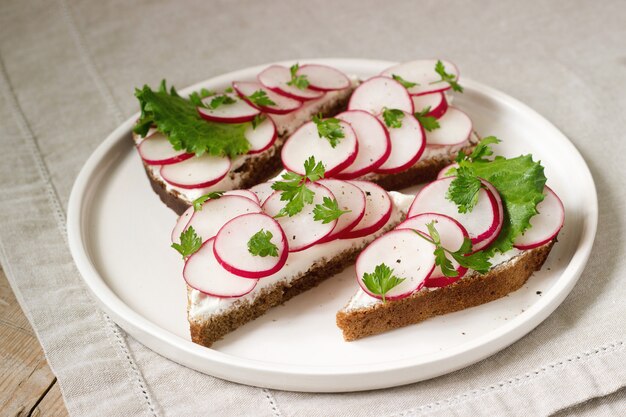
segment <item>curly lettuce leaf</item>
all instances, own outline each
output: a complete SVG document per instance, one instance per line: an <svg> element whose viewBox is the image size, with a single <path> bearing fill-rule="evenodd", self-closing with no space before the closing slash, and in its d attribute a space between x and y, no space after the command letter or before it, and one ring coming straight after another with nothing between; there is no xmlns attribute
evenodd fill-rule
<svg viewBox="0 0 626 417"><path fill-rule="evenodd" d="M135 133L144 136L151 126L156 126L157 130L165 135L176 150L184 150L199 156L205 153L216 156L225 156L234 157L248 152L250 146L244 134L248 124L232 124L209 122L200 117L195 106L191 101L179 96L173 86L168 93L164 80L157 92L146 85L141 89L136 89L135 95L139 101L141 110L141 116L134 129Z"/></svg>

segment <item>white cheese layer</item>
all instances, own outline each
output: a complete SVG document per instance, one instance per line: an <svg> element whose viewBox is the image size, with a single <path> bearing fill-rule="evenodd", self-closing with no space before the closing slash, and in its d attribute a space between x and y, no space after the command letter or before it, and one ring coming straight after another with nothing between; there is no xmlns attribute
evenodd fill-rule
<svg viewBox="0 0 626 417"><path fill-rule="evenodd" d="M285 266L278 272L268 277L260 279L257 285L250 293L238 298L221 298L207 295L193 289L190 293L189 320L199 320L224 311L237 303L244 301L253 301L262 291L278 282L290 282L306 273L314 264L323 262L346 250L363 247L380 235L391 225L398 223L406 213L414 197L396 192L389 192L393 202L393 212L387 224L376 233L365 237L359 238L333 241L315 245L302 251L289 253Z"/></svg>

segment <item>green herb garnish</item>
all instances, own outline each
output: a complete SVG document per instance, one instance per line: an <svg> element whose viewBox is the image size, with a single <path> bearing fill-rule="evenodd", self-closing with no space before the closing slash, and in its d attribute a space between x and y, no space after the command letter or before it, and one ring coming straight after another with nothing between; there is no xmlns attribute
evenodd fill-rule
<svg viewBox="0 0 626 417"><path fill-rule="evenodd" d="M137 134L144 137L152 126L156 126L156 129L167 137L174 149L193 153L199 156L205 153L216 156L225 156L234 157L248 152L250 145L244 134L248 124L231 124L210 122L200 118L195 103L179 96L173 86L168 93L164 79L158 91L154 91L147 84L141 89L136 89L135 94L139 101L141 110L141 116L133 130Z"/></svg>
<svg viewBox="0 0 626 417"><path fill-rule="evenodd" d="M277 104L269 98L266 92L266 91L259 89L249 96L246 97L255 105L259 107L264 107L269 106Z"/></svg>
<svg viewBox="0 0 626 417"><path fill-rule="evenodd" d="M209 97L216 94L214 91L211 91L205 88L204 88L199 91L200 92L195 92L195 91L190 94L189 99L192 103L198 107L202 107L206 108L206 106L203 102L202 99Z"/></svg>
<svg viewBox="0 0 626 417"><path fill-rule="evenodd" d="M386 301L386 294L392 289L402 283L405 279L393 275L393 269L383 263L376 266L373 273L364 273L362 280L366 287L372 294L376 294L381 296L384 304Z"/></svg>
<svg viewBox="0 0 626 417"><path fill-rule="evenodd" d="M180 236L180 243L174 243L170 246L181 254L184 259L190 256L199 250L202 245L202 240L196 233L196 232L191 225L187 230L183 231Z"/></svg>
<svg viewBox="0 0 626 417"><path fill-rule="evenodd" d="M270 241L273 235L270 231L265 231L261 229L251 237L247 244L249 252L254 256L267 257L267 256L278 257L278 249L276 245Z"/></svg>
<svg viewBox="0 0 626 417"><path fill-rule="evenodd" d="M404 87L408 89L409 88L420 85L418 84L420 83L411 82L404 79L400 76L395 74L392 74L392 78L397 81Z"/></svg>
<svg viewBox="0 0 626 417"><path fill-rule="evenodd" d="M301 90L303 90L309 87L309 82L306 75L296 75L299 68L299 64L297 63L290 67L290 71L291 79L287 83L287 85L293 86Z"/></svg>
<svg viewBox="0 0 626 417"><path fill-rule="evenodd" d="M404 117L404 112L398 109L390 109L384 108L382 115L386 125L390 128L398 128L402 127L402 120Z"/></svg>
<svg viewBox="0 0 626 417"><path fill-rule="evenodd" d="M312 155L304 164L305 172L304 176L291 172L287 172L282 175L282 181L277 181L272 184L272 189L281 191L281 200L288 203L274 217L292 216L300 212L306 204L312 204L315 193L306 186L307 182L314 182L324 177L325 171L322 162L316 163Z"/></svg>
<svg viewBox="0 0 626 417"><path fill-rule="evenodd" d="M325 138L331 143L331 147L335 148L339 142L341 138L345 138L345 134L340 124L340 120L335 118L331 118L323 119L321 114L313 117L312 121L316 124L319 137L321 138Z"/></svg>
<svg viewBox="0 0 626 417"><path fill-rule="evenodd" d="M228 105L236 103L236 100L229 96L225 94L221 95L218 95L211 100L209 106L212 109L216 109L221 106L224 105Z"/></svg>
<svg viewBox="0 0 626 417"><path fill-rule="evenodd" d="M440 128L440 124L436 118L431 116L427 116L431 109L429 105L420 111L414 113L414 117L418 120L424 129L430 132L436 129Z"/></svg>
<svg viewBox="0 0 626 417"><path fill-rule="evenodd" d="M194 208L194 211L198 211L202 210L202 207L205 202L210 199L218 199L222 197L224 193L224 191L214 191L216 192L211 192L201 196L194 200L192 204Z"/></svg>
<svg viewBox="0 0 626 417"><path fill-rule="evenodd" d="M459 84L458 84L456 76L452 74L447 73L444 65L441 60L438 60L435 67L435 72L440 75L441 79L430 83L430 84L434 84L444 82L448 83L451 87L453 91L463 92L463 87Z"/></svg>
<svg viewBox="0 0 626 417"><path fill-rule="evenodd" d="M318 204L314 207L313 212L315 221L320 221L324 224L326 224L337 219L342 215L351 211L352 210L341 210L336 199L332 199L328 197L323 197L323 204Z"/></svg>
<svg viewBox="0 0 626 417"><path fill-rule="evenodd" d="M266 116L264 114L260 113L255 116L254 117L251 123L254 130L258 126L264 121L266 120Z"/></svg>
<svg viewBox="0 0 626 417"><path fill-rule="evenodd" d="M489 262L487 253L480 251L472 253L472 246L470 238L465 238L463 243L457 251L452 251L442 246L440 236L435 226L436 221L433 221L427 224L429 236L419 231L414 230L419 236L435 245L434 256L435 254L435 264L440 267L443 274L447 277L454 277L458 276L458 272L454 267L448 256L449 255L461 266L474 270L480 273L487 273L491 267L491 263Z"/></svg>

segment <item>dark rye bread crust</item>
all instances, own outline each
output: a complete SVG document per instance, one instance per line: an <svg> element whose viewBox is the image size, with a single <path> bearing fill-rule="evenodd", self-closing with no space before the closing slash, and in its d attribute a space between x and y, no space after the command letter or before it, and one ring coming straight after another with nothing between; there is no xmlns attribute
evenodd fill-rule
<svg viewBox="0 0 626 417"><path fill-rule="evenodd" d="M347 250L328 260L314 264L308 271L295 280L289 283L279 282L263 290L253 301L243 300L227 309L223 314L211 316L204 320L195 321L189 316L191 338L194 343L209 347L215 342L244 324L258 318L272 308L282 304L295 296L315 287L323 281L337 274L350 265L354 263L362 248L358 247ZM188 287L188 311L191 303L190 290Z"/></svg>
<svg viewBox="0 0 626 417"><path fill-rule="evenodd" d="M480 305L503 297L512 292L520 289L534 272L541 269L549 254L557 238L547 244L527 251L515 258L516 262L509 261L497 266L487 273L482 275L475 273L458 281L453 284L434 291L420 291L406 298L384 304L380 303L370 307L351 310L342 310L337 313L336 319L337 325L342 331L345 340L350 341L385 332L389 330L415 324L432 317L449 313Z"/></svg>
<svg viewBox="0 0 626 417"><path fill-rule="evenodd" d="M239 180L236 187L238 189L246 189L265 181L277 175L282 169L282 163L280 155L283 146L288 136L280 133L274 145L266 151L255 155L247 160L238 168L228 173L231 178L235 178L235 174L239 175ZM167 190L166 183L151 172L148 165L144 163L144 167L151 186L154 191L165 205L180 215L187 209L190 205L177 190ZM338 114L346 109L351 93L345 96L327 103L322 106L319 111L324 117L328 117Z"/></svg>

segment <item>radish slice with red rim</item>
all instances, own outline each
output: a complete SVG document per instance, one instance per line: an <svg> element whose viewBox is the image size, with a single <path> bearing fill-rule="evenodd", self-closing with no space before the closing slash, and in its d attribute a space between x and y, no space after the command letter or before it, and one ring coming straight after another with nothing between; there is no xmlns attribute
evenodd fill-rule
<svg viewBox="0 0 626 417"><path fill-rule="evenodd" d="M253 192L257 197L260 205L264 205L265 200L275 192L272 187L273 182L263 182L265 183L260 183L250 188L249 191Z"/></svg>
<svg viewBox="0 0 626 417"><path fill-rule="evenodd" d="M353 227L350 231L342 233L340 238L345 239L351 239L366 236L376 232L384 226L389 220L391 216L393 208L393 204L389 195L383 188L373 183L366 181L349 181L365 192L366 203L365 212L362 218L357 225Z"/></svg>
<svg viewBox="0 0 626 417"><path fill-rule="evenodd" d="M441 118L446 112L448 108L448 103L443 92L434 93L411 97L412 99L415 112L421 112L428 108L430 109L425 116L433 117L437 119Z"/></svg>
<svg viewBox="0 0 626 417"><path fill-rule="evenodd" d="M225 224L216 235L213 248L216 259L225 270L244 278L258 279L272 275L283 267L288 257L288 249L284 232L275 219L263 213L252 213L236 217ZM248 244L251 238L260 231L271 234L270 242L277 247L277 256L267 256L253 255L249 250Z"/></svg>
<svg viewBox="0 0 626 417"><path fill-rule="evenodd" d="M142 160L149 165L162 165L175 164L191 158L195 155L192 153L188 153L184 150L175 150L170 142L163 134L155 132L151 135L143 139L137 147Z"/></svg>
<svg viewBox="0 0 626 417"><path fill-rule="evenodd" d="M183 276L187 284L191 287L205 294L221 298L229 298L240 297L252 291L257 286L257 280L244 278L238 276L229 272L222 267L217 260L214 254L214 239L211 239L203 244L201 248L187 259L183 271Z"/></svg>
<svg viewBox="0 0 626 417"><path fill-rule="evenodd" d="M355 132L350 125L340 120L339 124L344 133L344 137L340 139L334 148L326 138L319 136L317 125L313 122L309 122L300 127L285 143L281 153L281 157L284 167L288 170L304 176L304 164L312 155L316 162L322 162L325 168L325 176L330 177L348 167L356 158L358 150L358 144Z"/></svg>
<svg viewBox="0 0 626 417"><path fill-rule="evenodd" d="M427 60L417 60L408 62L393 66L383 71L382 75L389 77L396 75L401 77L405 80L409 82L417 83L418 85L408 88L410 95L418 95L436 92L445 91L451 88L447 82L440 82L441 76L434 70L437 63L437 59L429 59ZM456 65L448 61L441 60L447 73L455 75L457 81L460 74Z"/></svg>
<svg viewBox="0 0 626 417"><path fill-rule="evenodd" d="M334 68L325 65L313 64L306 64L299 67L296 75L306 76L309 83L309 88L314 90L327 91L339 90L347 88L351 85L350 79L342 72Z"/></svg>
<svg viewBox="0 0 626 417"><path fill-rule="evenodd" d="M358 150L356 158L352 164L336 175L337 178L344 179L354 179L373 171L383 164L389 156L391 152L391 143L387 129L384 126L377 118L369 113L362 110L351 110L339 114L335 118L348 122L355 132L358 144Z"/></svg>
<svg viewBox="0 0 626 417"><path fill-rule="evenodd" d="M193 227L199 237L204 241L214 237L225 223L239 215L263 212L257 203L246 197L231 195L225 195L217 199L210 199L203 203L200 210L196 211L191 218L186 228Z"/></svg>
<svg viewBox="0 0 626 417"><path fill-rule="evenodd" d="M453 252L458 251L463 245L465 238L469 238L467 231L459 222L448 216L436 213L424 213L406 220L397 226L396 230L407 229L417 230L422 232L428 234L427 224L434 222L436 229L440 236L441 243L444 248ZM456 277L446 277L439 266L435 266L434 270L425 282L425 287L439 287L448 285L457 281L463 277L468 269L460 265L453 259L449 257L458 274Z"/></svg>
<svg viewBox="0 0 626 417"><path fill-rule="evenodd" d="M206 154L198 157L194 157L179 163L161 166L160 174L167 183L177 187L187 189L204 188L216 184L226 176L230 170L231 162L228 157L219 157Z"/></svg>
<svg viewBox="0 0 626 417"><path fill-rule="evenodd" d="M499 215L499 209L497 201L493 194L488 190L484 188L480 188L477 203L471 212L467 213L459 213L457 205L446 198L446 194L452 181L456 177L449 177L434 181L426 186L416 195L415 199L410 208L407 217L410 218L423 213L438 213L446 215L456 220L464 226L468 233L473 245L475 245L484 240L491 238L496 230L501 227L502 219Z"/></svg>
<svg viewBox="0 0 626 417"><path fill-rule="evenodd" d="M277 65L272 65L258 74L257 78L260 83L267 88L281 95L298 100L307 100L316 99L322 97L325 93L308 88L300 89L287 83L291 81L291 76L290 69Z"/></svg>
<svg viewBox="0 0 626 417"><path fill-rule="evenodd" d="M292 216L285 216L276 218L283 230L286 236L290 252L297 252L308 248L320 242L331 233L337 223L337 219L325 224L320 221L315 221L313 213L314 207L318 204L323 204L324 197L335 199L334 195L324 186L314 183L310 183L306 186L315 193L313 203L305 205L302 211ZM281 200L281 192L276 192L267 199L263 205L263 209L265 213L273 217L277 215L281 209L285 206L286 202Z"/></svg>
<svg viewBox="0 0 626 417"><path fill-rule="evenodd" d="M398 82L390 78L377 76L369 79L356 88L351 97L348 106L348 110L363 110L375 115L380 114L385 108L390 109L398 109L413 114L413 103L406 89Z"/></svg>
<svg viewBox="0 0 626 417"><path fill-rule="evenodd" d="M514 242L515 247L522 250L532 249L544 245L556 237L563 226L565 214L563 203L553 190L545 185L544 189L545 199L537 205L538 214L530 218L531 227L525 231L523 235L517 237Z"/></svg>
<svg viewBox="0 0 626 417"><path fill-rule="evenodd" d="M430 145L455 145L460 144L468 140L473 128L472 122L468 115L462 111L454 107L450 106L444 115L438 119L440 127L429 132L426 132L426 142Z"/></svg>
<svg viewBox="0 0 626 417"><path fill-rule="evenodd" d="M234 195L237 196L241 196L249 199L254 202L260 206L261 204L257 195L252 191L244 189L240 189L236 190L231 190L224 192L224 196Z"/></svg>
<svg viewBox="0 0 626 417"><path fill-rule="evenodd" d="M340 209L348 212L341 215L337 220L337 224L331 233L327 237L323 239L324 242L332 240L340 237L354 228L364 216L366 204L365 193L358 187L346 181L331 179L324 179L317 182L317 183L326 187L332 192L336 199Z"/></svg>
<svg viewBox="0 0 626 417"><path fill-rule="evenodd" d="M278 114L285 114L299 109L302 105L302 101L296 100L277 93L256 82L233 82L233 87L239 96L249 104L267 113ZM263 106L254 104L248 97L258 91L263 91L274 104Z"/></svg>
<svg viewBox="0 0 626 417"><path fill-rule="evenodd" d="M423 153L426 145L426 140L423 128L419 122L414 118L412 114L404 113L404 117L401 119L402 125L397 128L387 128L391 143L391 153L384 163L375 172L387 174L397 173L403 171L416 163ZM378 116L381 121L383 116Z"/></svg>
<svg viewBox="0 0 626 417"><path fill-rule="evenodd" d="M204 99L201 101L208 106L206 107L198 107L197 109L200 116L206 120L221 123L242 123L252 121L254 117L260 114L260 110L252 106L235 94L230 93L211 96ZM236 101L230 104L222 104L215 108L210 108L211 101L217 97L224 95Z"/></svg>
<svg viewBox="0 0 626 417"><path fill-rule="evenodd" d="M473 251L475 252L483 249L489 246L498 236L501 230L503 225L504 215L504 205L500 195L497 189L489 182L485 180L481 179L481 182L486 189L491 192L497 205L498 212L497 213L499 221L498 224L490 236L487 237L483 240L473 245Z"/></svg>
<svg viewBox="0 0 626 417"><path fill-rule="evenodd" d="M268 117L259 124L255 128L251 125L246 128L244 135L250 144L249 154L253 154L260 153L270 148L275 143L277 136L277 131L274 122Z"/></svg>
<svg viewBox="0 0 626 417"><path fill-rule="evenodd" d="M363 282L363 278L366 273L374 273L376 266L384 264L393 270L392 274L405 280L385 294L386 300L396 300L405 298L421 288L435 266L434 245L410 230L393 230L373 241L358 257L356 263L356 273L358 283L364 292L375 298L382 299L381 295L372 293Z"/></svg>
<svg viewBox="0 0 626 417"><path fill-rule="evenodd" d="M190 220L194 213L194 209L193 205L188 207L178 219L172 231L171 235L171 239L172 243L180 243L180 237L181 233L185 230Z"/></svg>
<svg viewBox="0 0 626 417"><path fill-rule="evenodd" d="M446 166L438 173L437 178L438 179L454 176L454 171L450 173L450 170L458 168L458 163L453 163Z"/></svg>

